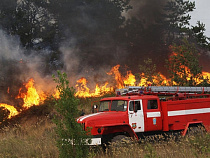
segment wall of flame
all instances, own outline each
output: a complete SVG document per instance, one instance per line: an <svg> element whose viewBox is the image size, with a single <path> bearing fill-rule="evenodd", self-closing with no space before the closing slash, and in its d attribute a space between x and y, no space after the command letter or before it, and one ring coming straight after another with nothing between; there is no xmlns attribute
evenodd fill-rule
<svg viewBox="0 0 210 158"><path fill-rule="evenodd" d="M115 81L116 84L114 85L109 84L109 82L106 82L102 85L97 84L95 85L95 89L91 90L88 87L88 81L87 79L83 77L78 80L77 79L77 84L74 86L76 90L75 96L80 97L99 97L109 92L114 92L115 89L125 88L123 87L127 86L145 86L149 85L164 86L170 86L171 82L165 76L160 73L159 73L155 76L153 76L153 80L152 82L147 79L144 74L145 73L140 74L140 80L137 80L135 75L130 71L127 71L127 73L124 77L119 71L120 65L115 65L117 66L112 67L112 69L106 74L112 76ZM16 99L22 99L23 101L22 110L30 108L32 106L37 106L44 102L48 95L41 91L38 92L36 88L35 87L35 82L33 78L30 78L27 83L23 83L23 88L22 86L19 90L18 96L17 94ZM17 115L22 111L18 111L13 105L9 105L5 103L0 103L0 107L2 107L8 110L9 114L8 119L12 118L12 117ZM203 78L201 79L197 79L195 82L198 84L204 81L204 79L207 79L207 80L210 85L209 78L210 80L210 73L208 72L202 72ZM59 91L55 89L52 95L53 97L58 98L59 98ZM188 80L190 80L190 72L189 70L186 66L185 69L187 71L189 75L187 79ZM172 84L177 85L174 81ZM10 88L13 88L11 87L9 88L8 89L8 94Z"/></svg>

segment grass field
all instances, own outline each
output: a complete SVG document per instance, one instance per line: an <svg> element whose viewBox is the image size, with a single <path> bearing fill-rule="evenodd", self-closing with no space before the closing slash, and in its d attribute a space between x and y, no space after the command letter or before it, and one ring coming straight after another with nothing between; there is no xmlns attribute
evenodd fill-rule
<svg viewBox="0 0 210 158"><path fill-rule="evenodd" d="M125 158L177 158L205 158L210 157L210 137L209 133L204 135L191 136L189 137L181 138L178 140L174 140L173 136L172 138L171 138L167 141L161 141L155 142L150 140L144 141L140 143L126 144L116 148L112 147L113 150L111 152L107 151L105 154L97 153L99 154L95 156L99 158L99 157L106 158L104 157ZM99 156L102 155L104 156Z"/></svg>
<svg viewBox="0 0 210 158"><path fill-rule="evenodd" d="M33 107L19 116L3 126L1 123L0 134L0 158L55 158L59 157L59 152L56 143L55 125L52 121L53 113L54 113L50 103L45 104L47 105ZM171 158L210 158L210 133L207 134L188 136L180 138L176 141L173 136L166 141L161 138L156 141L151 138L142 140L140 143L135 142L131 143L117 144L117 148L115 144L111 144L104 152L100 147L91 147L89 150L89 158L111 158L109 157L118 158ZM84 109L86 113L91 113L91 105L95 100L90 99L86 99L81 101L81 105L80 109Z"/></svg>
<svg viewBox="0 0 210 158"><path fill-rule="evenodd" d="M0 157L17 158L22 157L20 158L43 157L58 157L59 154L56 145L54 128L55 126L49 119L45 118L33 118L35 117L31 118L26 122L22 124L13 125L12 127L5 127L1 129L0 136Z"/></svg>
<svg viewBox="0 0 210 158"><path fill-rule="evenodd" d="M14 125L11 127L4 127L0 132L0 157L17 158L30 158L34 157L49 158L55 158L59 157L59 152L56 146L56 136L54 130L55 126L50 119L46 116L42 117L30 117L30 120L27 119L27 121L23 120L20 124ZM99 147L90 148L89 155L90 158L106 158L110 157L117 158L137 158L141 157L146 158L159 158L157 157L166 158L170 157L177 158L189 158L196 158L201 157L203 158L210 157L210 134L202 134L204 135L199 135L181 138L178 141L173 139L173 137L166 141L159 139L159 141L144 140L140 143L126 143L118 145L112 144L104 151Z"/></svg>

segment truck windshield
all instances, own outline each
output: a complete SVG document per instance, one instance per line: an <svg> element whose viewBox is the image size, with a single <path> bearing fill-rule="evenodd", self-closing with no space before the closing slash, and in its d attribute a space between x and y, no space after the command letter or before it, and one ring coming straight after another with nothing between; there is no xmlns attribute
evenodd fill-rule
<svg viewBox="0 0 210 158"><path fill-rule="evenodd" d="M112 101L102 101L100 102L99 111L109 111L109 109L112 111L126 111L127 109L127 101L121 100L114 100ZM111 110L109 107L110 104Z"/></svg>
<svg viewBox="0 0 210 158"><path fill-rule="evenodd" d="M109 106L111 102L112 101L101 101L100 104L99 109L100 113L102 111L109 111Z"/></svg>

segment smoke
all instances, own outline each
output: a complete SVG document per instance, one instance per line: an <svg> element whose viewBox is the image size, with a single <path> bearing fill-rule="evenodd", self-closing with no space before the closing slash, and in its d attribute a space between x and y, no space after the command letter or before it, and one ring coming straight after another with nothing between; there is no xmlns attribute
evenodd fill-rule
<svg viewBox="0 0 210 158"><path fill-rule="evenodd" d="M94 89L97 82L99 84L103 84L107 81L112 79L107 74L107 72L109 72L112 66L110 65L104 66L105 64L100 65L94 63L96 59L97 63L98 61L98 60L90 55L88 53L85 59L80 57L79 55L81 54L82 50L76 46L77 40L72 38L72 39L67 40L61 44L60 49L62 53L62 57L63 65L62 71L66 72L70 79L70 84L73 86L77 84L77 82L76 81L83 77L87 79L88 81L88 85L90 89ZM102 56L101 61L102 59L104 63L105 62L107 61ZM94 67L93 65L98 65Z"/></svg>
<svg viewBox="0 0 210 158"><path fill-rule="evenodd" d="M31 78L35 79L35 84L38 91L40 90L47 91L48 89L52 89L52 85L55 89L55 84L53 84L52 77L47 75L43 76L43 71L46 64L45 61L44 55L47 55L47 51L43 53L42 51L41 55L36 53L32 53L22 47L19 40L18 36L7 35L4 31L0 30L0 70L1 68L0 75L0 96L1 102L5 102L14 105L15 101L14 98L18 95L18 91L20 87L22 87L24 82L26 82Z"/></svg>
<svg viewBox="0 0 210 158"><path fill-rule="evenodd" d="M125 17L128 19L135 17L140 20L143 21L145 26L148 26L155 23L157 19L161 17L162 10L164 5L168 0L149 0L151 1L145 0L131 0L130 3L130 5L133 7L126 13L124 13Z"/></svg>
<svg viewBox="0 0 210 158"><path fill-rule="evenodd" d="M0 90L1 99L8 99L4 93L7 92L7 88L11 85L14 85L14 89L16 89L19 84L20 83L16 82L21 76L22 75L16 75L14 74L19 73L20 65L18 64L23 58L22 50L21 49L19 45L19 41L17 37L11 36L6 35L1 29L0 32L0 69L1 67L0 76L0 82L1 92ZM13 83L15 82L16 84Z"/></svg>
<svg viewBox="0 0 210 158"><path fill-rule="evenodd" d="M20 106L15 98L18 94L19 88L31 78L33 78L35 82L35 86L38 92L42 91L48 94L53 94L56 87L56 83L52 79L52 74L56 74L56 72L52 71L46 74L45 70L51 63L46 63L46 57L51 55L51 51L45 50L39 52L31 51L27 50L21 46L20 40L18 36L14 36L6 34L7 33L0 29L0 69L1 67L0 76L0 102L15 105L16 107ZM62 55L61 61L63 64L62 68L57 67L63 72L66 72L69 78L70 83L71 87L75 85L77 80L83 77L87 78L89 88L94 90L96 83L103 84L112 78L106 74L110 70L112 66L102 67L96 67L88 66L87 61L81 59L79 55L82 51L76 45L76 39L72 38L64 41L60 46L61 57ZM54 62L59 62L58 60Z"/></svg>
<svg viewBox="0 0 210 158"><path fill-rule="evenodd" d="M163 62L167 57L167 51L164 44L160 42L164 38L162 33L156 24L162 17L162 11L164 4L169 0L131 0L129 4L133 7L128 12L124 12L123 15L128 21L134 17L138 19L137 23L141 23L143 28L140 28L141 25L134 24L129 31L129 38L123 30L123 26L120 30L117 28L121 22L119 15L113 16L110 15L115 8L105 8L99 3L94 7L86 5L81 8L77 8L75 17L68 18L72 14L65 11L60 11L63 16L60 17L63 23L61 31L66 32L65 39L59 45L60 57L60 61L49 59L52 52L48 50L36 51L29 50L22 47L19 37L6 34L5 32L0 29L0 85L0 97L4 97L1 94L5 93L10 86L10 93L16 95L23 82L27 82L29 78L34 78L35 84L39 89L47 92L51 91L55 88L55 84L52 80L51 74L56 74L55 70L58 69L66 73L70 79L70 84L74 86L77 80L83 77L87 78L90 88L94 88L97 82L103 84L107 81L109 82L114 79L106 73L114 66L119 64L127 70L131 70L134 74L138 72L138 65L143 63L143 59L152 58L157 67L158 71L162 71L164 66ZM9 95L6 94L8 101ZM53 64L54 68L50 68Z"/></svg>
<svg viewBox="0 0 210 158"><path fill-rule="evenodd" d="M19 40L18 37L13 36L9 36L5 34L1 29L0 32L0 37L1 35L0 42L0 56L2 60L15 60L19 59L19 60L23 59L23 56L22 51L19 44Z"/></svg>

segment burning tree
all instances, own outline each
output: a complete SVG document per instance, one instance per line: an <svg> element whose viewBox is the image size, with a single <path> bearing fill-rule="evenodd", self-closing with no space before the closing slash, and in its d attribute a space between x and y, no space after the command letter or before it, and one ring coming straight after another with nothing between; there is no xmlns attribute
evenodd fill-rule
<svg viewBox="0 0 210 158"><path fill-rule="evenodd" d="M184 40L182 45L171 45L170 48L172 52L170 56L169 55L169 60L167 60L167 66L169 71L172 84L174 85L174 84L182 86L195 86L197 82L201 77L202 72L201 71L202 69L200 65L199 64L199 54L194 45L190 44L187 40Z"/></svg>

